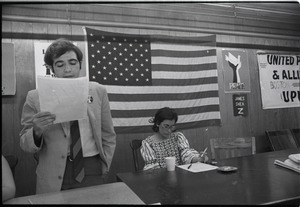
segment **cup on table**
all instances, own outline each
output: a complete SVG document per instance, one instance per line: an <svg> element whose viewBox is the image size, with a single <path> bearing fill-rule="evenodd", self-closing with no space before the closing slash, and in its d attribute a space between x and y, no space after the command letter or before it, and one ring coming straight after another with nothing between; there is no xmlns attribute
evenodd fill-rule
<svg viewBox="0 0 300 207"><path fill-rule="evenodd" d="M170 171L174 171L175 169L175 164L176 158L174 157L165 157L165 161L167 170Z"/></svg>

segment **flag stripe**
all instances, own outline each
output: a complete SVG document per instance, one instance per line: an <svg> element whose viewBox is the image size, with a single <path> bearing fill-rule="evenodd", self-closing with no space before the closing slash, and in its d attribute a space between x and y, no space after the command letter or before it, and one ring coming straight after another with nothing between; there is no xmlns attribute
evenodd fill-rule
<svg viewBox="0 0 300 207"><path fill-rule="evenodd" d="M168 100L164 101L158 101L154 100L145 102L139 101L141 102L125 102L124 100L124 103L120 104L120 102L111 102L110 107L113 110L135 110L152 109L156 109L162 105L168 106L177 109L175 108L180 108L183 106L187 108L197 106L201 106L213 104L219 104L219 100L218 97L214 97L210 98L204 98L198 99L192 100L194 99L173 101Z"/></svg>
<svg viewBox="0 0 300 207"><path fill-rule="evenodd" d="M110 101L115 102L122 102L126 99L126 102L130 102L149 101L154 101L152 100L159 101L168 100L173 101L184 100L191 99L189 100L196 99L206 98L213 97L218 97L218 91L206 91L204 92L182 93L170 94L131 94L129 97L128 94L113 94L109 93L108 96Z"/></svg>
<svg viewBox="0 0 300 207"><path fill-rule="evenodd" d="M205 120L216 119L220 118L220 113L218 112L206 112L202 113L197 113L179 116L178 117L178 122L176 123L184 123L193 122L201 120ZM115 127L124 126L142 126L151 125L153 124L149 122L149 119L152 117L135 117L133 118L128 117L124 118L117 118L113 119L113 123Z"/></svg>
<svg viewBox="0 0 300 207"><path fill-rule="evenodd" d="M188 72L188 74L185 70L185 72L177 72L161 71L156 71L152 73L152 78L155 79L169 79L171 76L173 80L174 79L189 79L202 78L206 76L207 77L215 77L217 74L217 70L211 70L209 71L204 71Z"/></svg>
<svg viewBox="0 0 300 207"><path fill-rule="evenodd" d="M177 108L176 111L178 115L190 114L207 112L218 111L219 111L219 106L218 104L214 105L213 104L204 106L198 107L199 106L191 107L187 110L184 108ZM130 110L130 113L132 117L144 117L148 115L149 114L155 114L157 110L157 109L147 109L142 110ZM128 117L127 113L124 113L124 110L113 110L112 112L112 116L116 118L124 118Z"/></svg>
<svg viewBox="0 0 300 207"><path fill-rule="evenodd" d="M215 47L213 46L192 45L182 44L175 44L177 43L168 44L160 42L151 42L151 52L153 52L153 53L161 51L161 52L171 52L168 56L172 56L173 53L171 51L173 51L179 53L193 54L193 52L203 52L199 54L198 53L198 57L207 56L216 55Z"/></svg>
<svg viewBox="0 0 300 207"><path fill-rule="evenodd" d="M196 65L206 63L216 62L216 57L210 57L194 58L190 58L184 57L186 58L170 57L157 56L151 58L152 65L158 64L167 65L180 65L178 66L187 65Z"/></svg>
<svg viewBox="0 0 300 207"><path fill-rule="evenodd" d="M180 44L178 43L185 45L195 45L199 44L202 46L215 46L216 35L195 36L196 37L185 36L175 36L157 35L151 35L151 40L152 42L167 43L171 44L175 43ZM150 36L146 36L145 34L144 38L148 38Z"/></svg>
<svg viewBox="0 0 300 207"><path fill-rule="evenodd" d="M131 94L129 95L136 94L169 94L186 93L190 93L203 91L207 91L214 90L218 91L218 84L216 83L214 84L193 85L191 86L146 86L142 87L136 86L125 86L121 87L119 86L107 85L106 88L109 94Z"/></svg>
<svg viewBox="0 0 300 207"><path fill-rule="evenodd" d="M152 65L152 71L172 71L176 72L177 71L185 72L196 71L213 70L217 69L217 64L216 62L214 63L199 64L193 65L185 65L184 67L181 65L170 65L158 64Z"/></svg>
<svg viewBox="0 0 300 207"><path fill-rule="evenodd" d="M154 50L152 49L151 52L152 57L154 56L170 57L187 58L199 58L199 56L203 57L208 56L208 57L217 55L216 54L216 51L217 50L208 48L207 50L203 50L203 47L202 50L199 50L191 51L187 49L186 51L182 50L179 52L180 51L175 51L169 50L171 51L158 50ZM151 44L151 47L153 48L153 44ZM174 49L173 47L172 49Z"/></svg>
<svg viewBox="0 0 300 207"><path fill-rule="evenodd" d="M208 77L210 78L205 78L187 79L180 79L176 80L172 79L156 79L152 80L152 84L154 85L167 86L184 86L191 85L206 84L217 83L217 77Z"/></svg>
<svg viewBox="0 0 300 207"><path fill-rule="evenodd" d="M202 127L217 126L221 125L221 119L219 118L215 119L205 120L198 120L194 122L182 123L177 123L176 126L177 131L179 131L185 129L193 128L198 127ZM141 125L137 127L133 126L120 126L116 127L117 132L120 133L129 133L127 132L134 133L139 133L152 132L152 125Z"/></svg>

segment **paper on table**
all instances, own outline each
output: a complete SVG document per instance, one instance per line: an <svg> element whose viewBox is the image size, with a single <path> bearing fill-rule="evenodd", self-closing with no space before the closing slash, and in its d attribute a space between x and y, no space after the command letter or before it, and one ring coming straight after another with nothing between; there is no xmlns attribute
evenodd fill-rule
<svg viewBox="0 0 300 207"><path fill-rule="evenodd" d="M219 168L216 166L211 165L203 163L197 162L198 163L193 163L191 167L188 170L188 166L191 164L182 165L176 166L178 167L191 172L200 172L212 170Z"/></svg>
<svg viewBox="0 0 300 207"><path fill-rule="evenodd" d="M45 77L39 76L37 80L39 86L38 91L41 111L47 111L56 115L56 119L54 123L58 123L65 122L73 120L78 120L83 119L87 117L87 110L88 88L88 81L87 77L73 78L59 78Z"/></svg>
<svg viewBox="0 0 300 207"><path fill-rule="evenodd" d="M295 163L289 159L287 159L283 162L279 160L275 160L274 163L276 165L292 170L296 172L300 173L300 164Z"/></svg>

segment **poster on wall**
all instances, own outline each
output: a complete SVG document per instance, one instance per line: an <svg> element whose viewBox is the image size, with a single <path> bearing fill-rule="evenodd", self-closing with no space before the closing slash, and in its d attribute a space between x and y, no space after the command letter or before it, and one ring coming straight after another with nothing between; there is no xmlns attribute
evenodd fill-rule
<svg viewBox="0 0 300 207"><path fill-rule="evenodd" d="M38 76L51 76L51 72L49 68L48 70L45 65L44 58L45 53L48 47L51 43L49 42L35 42L34 45L35 64L35 78L36 88L38 88L38 82L37 80Z"/></svg>
<svg viewBox="0 0 300 207"><path fill-rule="evenodd" d="M246 116L248 115L248 111L247 94L245 93L243 94L234 94L232 95L233 99L233 106L234 116Z"/></svg>
<svg viewBox="0 0 300 207"><path fill-rule="evenodd" d="M35 78L36 88L38 88L38 84L37 77L40 76L51 76L53 77L54 75L50 69L46 67L44 60L44 56L46 51L48 47L53 42L35 42L34 45L35 66ZM77 43L75 42L72 43L77 46Z"/></svg>
<svg viewBox="0 0 300 207"><path fill-rule="evenodd" d="M222 51L224 82L224 89L225 93L229 93L244 92L249 93L250 91L250 83L249 66L246 51L240 50L229 50L223 49Z"/></svg>
<svg viewBox="0 0 300 207"><path fill-rule="evenodd" d="M300 55L285 55L268 53L258 52L257 55L259 69L262 106L263 109L283 108L296 107L300 107L300 92L299 88L300 82Z"/></svg>
<svg viewBox="0 0 300 207"><path fill-rule="evenodd" d="M14 43L2 43L2 86L1 84L2 90L2 96L5 95L15 95L16 91L16 79L15 62Z"/></svg>

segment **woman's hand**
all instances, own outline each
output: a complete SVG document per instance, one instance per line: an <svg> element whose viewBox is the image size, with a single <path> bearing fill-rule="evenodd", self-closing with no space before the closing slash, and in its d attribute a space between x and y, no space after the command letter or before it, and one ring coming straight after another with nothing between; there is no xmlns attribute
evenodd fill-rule
<svg viewBox="0 0 300 207"><path fill-rule="evenodd" d="M200 155L193 158L192 157L191 163L200 162L205 163L209 160L206 154L202 154L202 156Z"/></svg>

